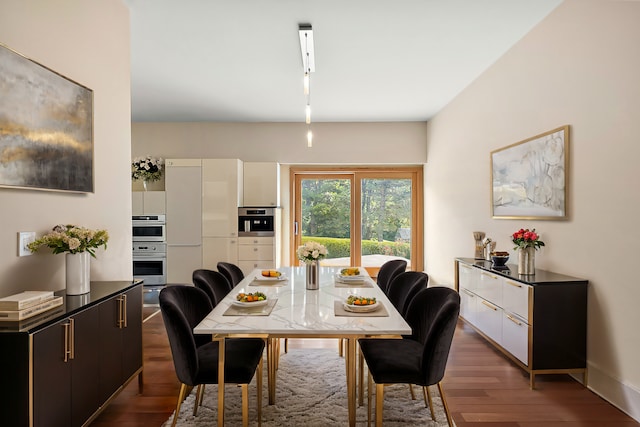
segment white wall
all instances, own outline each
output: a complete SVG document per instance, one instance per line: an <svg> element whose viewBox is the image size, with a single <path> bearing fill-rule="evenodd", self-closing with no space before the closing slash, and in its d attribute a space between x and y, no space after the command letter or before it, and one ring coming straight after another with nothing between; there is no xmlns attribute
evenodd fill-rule
<svg viewBox="0 0 640 427"><path fill-rule="evenodd" d="M105 0L3 0L0 9L0 43L53 70L92 89L94 93L94 194L81 194L0 188L0 259L0 297L26 289L40 289L55 290L64 288L64 256L52 255L45 250L28 257L17 257L17 231L36 231L40 236L58 223L72 223L93 228L106 228L111 236L107 251L99 249L96 260L92 260L91 280L109 280L132 279L131 260L130 139L129 10L121 1Z"/></svg>
<svg viewBox="0 0 640 427"><path fill-rule="evenodd" d="M591 0L567 0L454 100L428 124L428 163L426 169L426 263L429 274L436 282L452 284L454 272L453 259L458 256L474 256L472 231L481 230L498 242L498 250L509 250L515 260L509 235L521 227L536 227L547 246L537 253L536 267L589 279L588 326L588 362L590 387L640 421L640 341L638 337L640 288L637 278L636 254L640 235L640 197L637 160L640 156L640 129L637 124L640 116L640 25L640 2ZM564 221L492 220L490 210L490 151L525 139L566 124L571 125L568 210L569 219Z"/></svg>
<svg viewBox="0 0 640 427"><path fill-rule="evenodd" d="M350 123L313 123L314 140L311 148L307 147L306 134L307 128L304 123L219 123L205 122L183 123L157 123L139 122L132 124L132 155L137 156L149 154L169 158L191 158L195 157L224 158L238 158L244 161L275 161L285 164L329 164L390 163L421 164L426 161L426 122Z"/></svg>

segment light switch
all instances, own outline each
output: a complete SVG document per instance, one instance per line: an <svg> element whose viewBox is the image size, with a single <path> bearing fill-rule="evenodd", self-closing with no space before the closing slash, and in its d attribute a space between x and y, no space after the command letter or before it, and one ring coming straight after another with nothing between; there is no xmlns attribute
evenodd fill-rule
<svg viewBox="0 0 640 427"><path fill-rule="evenodd" d="M28 249L27 245L32 242L35 241L35 237L36 233L34 232L18 232L18 256L20 257L32 255L32 252Z"/></svg>

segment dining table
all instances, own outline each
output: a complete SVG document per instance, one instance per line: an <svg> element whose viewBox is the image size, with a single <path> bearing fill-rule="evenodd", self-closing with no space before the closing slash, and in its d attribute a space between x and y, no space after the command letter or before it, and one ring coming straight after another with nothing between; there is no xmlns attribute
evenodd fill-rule
<svg viewBox="0 0 640 427"><path fill-rule="evenodd" d="M382 291L363 268L359 267L359 278L343 278L340 267L319 266L319 286L315 289L306 289L306 266L278 267L279 277L264 277L261 269L252 270L194 329L194 333L210 335L219 342L218 397L218 426L224 426L224 339L231 337L262 337L267 341L268 383L269 404L275 403L275 385L279 347L278 340L282 338L336 338L345 340L346 382L349 427L356 425L357 387L356 358L357 340L361 338L400 338L411 333L411 328ZM352 311L345 303L350 295L375 298L378 306L376 310L364 313ZM263 293L267 301L254 306L237 302L237 296L242 293L247 294ZM309 367L309 373L313 376L313 367Z"/></svg>

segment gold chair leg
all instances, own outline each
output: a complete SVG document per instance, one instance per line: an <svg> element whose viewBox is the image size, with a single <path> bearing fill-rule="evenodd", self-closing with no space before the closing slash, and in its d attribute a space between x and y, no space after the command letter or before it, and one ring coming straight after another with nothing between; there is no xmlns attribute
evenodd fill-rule
<svg viewBox="0 0 640 427"><path fill-rule="evenodd" d="M171 427L175 427L182 403L186 396L187 385L183 383L182 383L180 389L175 412Z"/></svg>
<svg viewBox="0 0 640 427"><path fill-rule="evenodd" d="M368 374L367 391L367 427L370 427L371 423L371 416L372 396L372 387L373 379L371 374L369 370Z"/></svg>
<svg viewBox="0 0 640 427"><path fill-rule="evenodd" d="M411 397L412 400L416 400L416 397L413 389L412 384L409 384L410 393Z"/></svg>
<svg viewBox="0 0 640 427"><path fill-rule="evenodd" d="M280 339L275 339L276 345L276 352L275 350L276 357L274 361L275 363L275 369L277 370L279 367L279 359L280 355L281 347Z"/></svg>
<svg viewBox="0 0 640 427"><path fill-rule="evenodd" d="M242 419L243 427L248 427L248 384L241 384L242 402Z"/></svg>
<svg viewBox="0 0 640 427"><path fill-rule="evenodd" d="M258 366L256 382L257 392L257 406L258 426L261 427L262 409L262 385L263 377L262 379L263 373L263 359L261 358Z"/></svg>
<svg viewBox="0 0 640 427"><path fill-rule="evenodd" d="M448 406L445 397L441 382L437 384L441 399L446 416L449 427L453 427L454 426L452 418L450 414Z"/></svg>
<svg viewBox="0 0 640 427"><path fill-rule="evenodd" d="M338 338L339 353L339 357L343 357L344 355L344 341L341 337L339 340Z"/></svg>
<svg viewBox="0 0 640 427"><path fill-rule="evenodd" d="M434 421L436 421L431 395L429 388L427 386L423 386L423 397L425 400L425 405L427 405L427 399L428 401L428 406L430 410L432 419Z"/></svg>
<svg viewBox="0 0 640 427"><path fill-rule="evenodd" d="M358 351L359 355L358 374L359 385L358 394L358 402L359 406L363 406L364 384L364 359L363 355L361 351Z"/></svg>
<svg viewBox="0 0 640 427"><path fill-rule="evenodd" d="M204 395L204 389L203 391L204 385L200 383L197 387L195 401L194 400L193 416L196 416L198 408L201 404L203 393Z"/></svg>
<svg viewBox="0 0 640 427"><path fill-rule="evenodd" d="M376 408L375 423L376 427L383 427L383 410L384 388L384 384L376 384Z"/></svg>

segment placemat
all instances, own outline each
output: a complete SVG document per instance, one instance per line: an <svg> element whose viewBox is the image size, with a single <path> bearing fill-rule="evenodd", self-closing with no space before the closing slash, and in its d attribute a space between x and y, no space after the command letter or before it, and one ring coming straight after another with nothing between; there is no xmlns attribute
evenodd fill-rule
<svg viewBox="0 0 640 427"><path fill-rule="evenodd" d="M342 281L335 277L334 282L336 288L372 288L374 284L367 280L366 279L361 282L355 283Z"/></svg>
<svg viewBox="0 0 640 427"><path fill-rule="evenodd" d="M335 316L352 317L386 317L390 316L385 307L380 301L380 308L374 311L370 312L359 313L347 311L343 308L343 301L335 300L334 303L334 312Z"/></svg>
<svg viewBox="0 0 640 427"><path fill-rule="evenodd" d="M267 304L262 306L256 307L241 307L234 305L230 305L228 309L223 313L223 316L268 316L271 312L277 301L277 299L269 299Z"/></svg>
<svg viewBox="0 0 640 427"><path fill-rule="evenodd" d="M250 286L272 287L280 287L285 286L289 283L289 279L287 277L283 280L256 280L256 278L255 277L249 285Z"/></svg>

